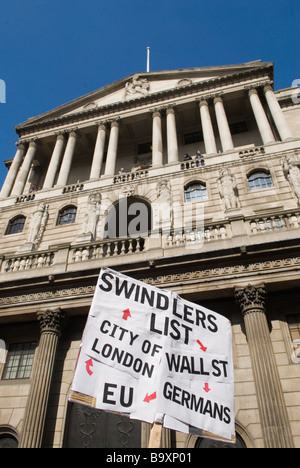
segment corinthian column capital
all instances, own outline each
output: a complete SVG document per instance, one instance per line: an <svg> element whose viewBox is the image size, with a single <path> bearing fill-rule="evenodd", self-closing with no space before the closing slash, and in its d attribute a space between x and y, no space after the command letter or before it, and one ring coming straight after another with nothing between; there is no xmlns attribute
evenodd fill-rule
<svg viewBox="0 0 300 468"><path fill-rule="evenodd" d="M121 118L119 117L116 117L112 118L107 121L108 123L109 125L110 123L111 128L115 127L118 128L121 122Z"/></svg>
<svg viewBox="0 0 300 468"><path fill-rule="evenodd" d="M93 124L98 128L96 129L105 130L107 129L107 121L100 120L102 121L98 121Z"/></svg>
<svg viewBox="0 0 300 468"><path fill-rule="evenodd" d="M264 91L265 92L270 91L274 92L273 85L273 83L271 82L266 82L263 87Z"/></svg>
<svg viewBox="0 0 300 468"><path fill-rule="evenodd" d="M69 136L76 138L80 138L81 136L81 135L77 127L70 129L68 131Z"/></svg>
<svg viewBox="0 0 300 468"><path fill-rule="evenodd" d="M201 107L204 106L208 107L209 105L210 96L206 96L204 97L200 97L198 101L199 102L199 106Z"/></svg>
<svg viewBox="0 0 300 468"><path fill-rule="evenodd" d="M41 334L44 333L49 332L55 334L60 335L61 331L62 323L65 317L65 312L59 308L60 309L52 310L49 309L44 312L39 313L38 312L37 317L40 327Z"/></svg>
<svg viewBox="0 0 300 468"><path fill-rule="evenodd" d="M260 310L264 311L265 309L266 297L267 293L264 285L254 286L249 284L247 287L241 288L236 289L235 294L236 299L240 306L243 314L245 314L252 310Z"/></svg>
<svg viewBox="0 0 300 468"><path fill-rule="evenodd" d="M171 104L167 106L166 109L166 115L171 114L175 114L175 112L176 104Z"/></svg>

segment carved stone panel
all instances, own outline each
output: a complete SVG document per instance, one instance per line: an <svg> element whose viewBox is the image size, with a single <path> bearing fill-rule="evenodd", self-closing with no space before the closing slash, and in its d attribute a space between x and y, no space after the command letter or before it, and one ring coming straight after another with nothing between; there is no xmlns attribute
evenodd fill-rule
<svg viewBox="0 0 300 468"><path fill-rule="evenodd" d="M75 403L71 403L69 408L64 441L64 448L141 448L141 423L123 416L116 414L107 413L93 408Z"/></svg>

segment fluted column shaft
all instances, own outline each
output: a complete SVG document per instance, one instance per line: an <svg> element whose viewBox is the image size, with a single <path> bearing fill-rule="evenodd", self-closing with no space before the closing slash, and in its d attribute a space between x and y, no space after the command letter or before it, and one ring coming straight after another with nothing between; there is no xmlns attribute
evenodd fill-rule
<svg viewBox="0 0 300 468"><path fill-rule="evenodd" d="M114 176L116 171L116 164L118 144L119 134L119 119L118 119L111 121L111 127L109 141L107 154L107 158L105 170L105 175L108 176Z"/></svg>
<svg viewBox="0 0 300 468"><path fill-rule="evenodd" d="M25 145L21 142L17 144L18 148L7 175L0 194L0 198L4 198L9 196L11 192L13 185L14 184L20 167L22 163L25 152Z"/></svg>
<svg viewBox="0 0 300 468"><path fill-rule="evenodd" d="M290 448L294 446L288 417L278 371L271 339L265 308L266 292L264 286L259 286L255 287L250 285L236 290L236 299L240 306L243 315L250 354L258 404L265 448Z"/></svg>
<svg viewBox="0 0 300 468"><path fill-rule="evenodd" d="M63 154L63 150L65 145L65 136L62 134L58 134L57 137L55 145L47 172L43 186L43 188L48 189L52 188L54 185L55 178L57 173L60 162Z"/></svg>
<svg viewBox="0 0 300 468"><path fill-rule="evenodd" d="M167 126L167 137L168 159L168 163L178 162L179 158L178 157L178 143L177 139L176 120L175 111L173 107L168 107L166 112Z"/></svg>
<svg viewBox="0 0 300 468"><path fill-rule="evenodd" d="M37 316L40 323L41 333L38 351L32 372L30 392L28 399L19 448L41 448L45 420L52 377L56 354L57 346L60 334L61 327L61 323L64 317L64 313L60 310L54 311L49 310Z"/></svg>
<svg viewBox="0 0 300 468"><path fill-rule="evenodd" d="M199 102L201 120L203 135L206 154L208 155L217 153L217 151L214 133L210 114L208 101L205 99L201 99Z"/></svg>
<svg viewBox="0 0 300 468"><path fill-rule="evenodd" d="M96 124L98 128L97 131L97 135L93 158L90 174L90 179L99 179L101 172L103 160L106 135L106 127L105 123L101 122Z"/></svg>
<svg viewBox="0 0 300 468"><path fill-rule="evenodd" d="M13 195L18 196L22 194L24 189L25 184L28 177L31 166L37 151L38 143L37 141L31 141L30 143L22 165L20 169L13 189L12 192Z"/></svg>
<svg viewBox="0 0 300 468"><path fill-rule="evenodd" d="M157 166L162 165L163 161L163 153L162 134L161 111L157 109L155 109L152 114L152 120L153 118L152 127L152 166Z"/></svg>

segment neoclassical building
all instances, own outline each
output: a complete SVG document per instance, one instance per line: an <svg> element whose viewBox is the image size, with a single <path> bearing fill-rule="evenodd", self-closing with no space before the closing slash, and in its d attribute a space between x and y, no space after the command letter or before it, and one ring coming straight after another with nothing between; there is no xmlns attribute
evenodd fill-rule
<svg viewBox="0 0 300 468"><path fill-rule="evenodd" d="M226 316L232 322L235 383L236 448L300 447L300 322L299 299L300 271L300 109L297 87L274 91L273 64L255 61L239 65L141 73L122 79L17 126L18 141L15 156L5 162L8 170L0 198L0 447L104 447L108 448L147 447L149 427L145 424L68 401L80 343L100 269L105 266L156 286L174 291L183 297ZM163 430L162 447L203 448L225 444L196 436Z"/></svg>

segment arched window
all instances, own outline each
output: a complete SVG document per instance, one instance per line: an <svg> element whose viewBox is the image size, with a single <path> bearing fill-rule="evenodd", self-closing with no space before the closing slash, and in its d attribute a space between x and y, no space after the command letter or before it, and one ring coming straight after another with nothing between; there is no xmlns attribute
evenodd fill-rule
<svg viewBox="0 0 300 468"><path fill-rule="evenodd" d="M23 230L26 218L23 216L18 216L9 221L5 234L6 235L8 235L22 232Z"/></svg>
<svg viewBox="0 0 300 468"><path fill-rule="evenodd" d="M252 191L256 190L265 189L273 186L273 185L270 173L268 171L258 170L256 171L251 173L248 177L248 181L250 190Z"/></svg>
<svg viewBox="0 0 300 468"><path fill-rule="evenodd" d="M151 231L152 223L152 213L150 204L144 199L139 197L129 196L120 199L116 204L109 207L104 228L103 238L129 238L148 237L149 231Z"/></svg>
<svg viewBox="0 0 300 468"><path fill-rule="evenodd" d="M230 448L237 449L246 448L246 445L244 441L241 436L237 433L236 434L236 441L235 443L231 443L224 441L220 441L211 439L203 438L199 438L196 443L195 448Z"/></svg>
<svg viewBox="0 0 300 468"><path fill-rule="evenodd" d="M60 225L70 224L75 223L77 208L74 206L68 206L64 208L59 212L57 224Z"/></svg>
<svg viewBox="0 0 300 468"><path fill-rule="evenodd" d="M185 200L186 202L190 202L202 200L207 200L207 193L206 184L198 182L197 183L193 183L188 186L185 190Z"/></svg>

